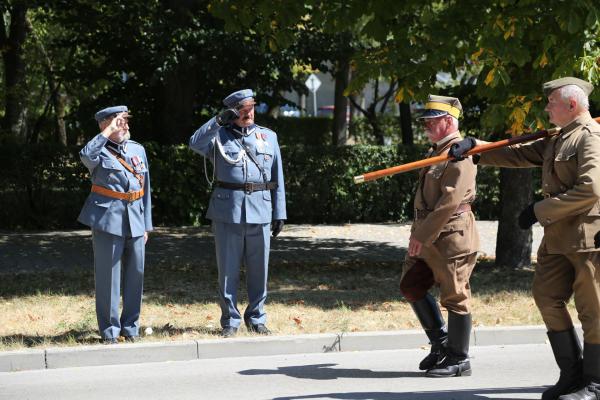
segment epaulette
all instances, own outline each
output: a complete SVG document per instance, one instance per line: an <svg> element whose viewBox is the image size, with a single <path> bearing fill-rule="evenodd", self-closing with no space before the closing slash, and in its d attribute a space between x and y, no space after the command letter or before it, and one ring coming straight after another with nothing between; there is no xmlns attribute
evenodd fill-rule
<svg viewBox="0 0 600 400"><path fill-rule="evenodd" d="M263 126L257 125L255 126L259 129L264 130L273 134L273 135L277 136L277 135L274 131L269 128Z"/></svg>

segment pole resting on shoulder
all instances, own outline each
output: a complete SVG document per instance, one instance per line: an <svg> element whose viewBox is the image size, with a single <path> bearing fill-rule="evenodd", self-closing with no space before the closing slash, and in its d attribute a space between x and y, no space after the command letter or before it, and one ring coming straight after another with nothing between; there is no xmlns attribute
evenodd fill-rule
<svg viewBox="0 0 600 400"><path fill-rule="evenodd" d="M440 155L384 169L378 170L354 177L354 183L358 184L397 174L414 170L426 167L455 159L448 155ZM553 128L548 130L543 130L533 133L516 137L512 137L504 140L480 145L476 146L464 154L464 156L469 156L482 153L509 146L542 138L556 135L560 132L560 128ZM600 117L594 119L600 123Z"/></svg>

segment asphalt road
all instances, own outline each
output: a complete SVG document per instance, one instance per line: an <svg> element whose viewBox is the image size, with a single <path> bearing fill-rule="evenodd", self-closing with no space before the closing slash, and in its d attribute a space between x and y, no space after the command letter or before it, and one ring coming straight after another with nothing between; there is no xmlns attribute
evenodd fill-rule
<svg viewBox="0 0 600 400"><path fill-rule="evenodd" d="M76 368L0 373L0 399L56 399L67 400L119 398L134 399L263 399L284 400L307 399L382 400L420 400L539 399L545 385L554 384L558 374L549 345L480 346L471 348L473 375L468 377L437 379L426 378L415 366L426 353L425 349L328 353L252 357Z"/></svg>

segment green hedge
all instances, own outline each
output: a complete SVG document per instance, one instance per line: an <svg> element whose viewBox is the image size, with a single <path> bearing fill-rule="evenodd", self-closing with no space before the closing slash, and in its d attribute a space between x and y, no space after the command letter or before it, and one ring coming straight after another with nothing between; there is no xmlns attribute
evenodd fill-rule
<svg viewBox="0 0 600 400"><path fill-rule="evenodd" d="M412 172L358 185L353 184L353 176L422 158L426 148L417 146L413 147L348 146L344 147L289 145L282 147L286 184L288 219L289 223L331 223L405 221L412 218L412 206L417 174ZM76 219L90 188L88 174L78 157L78 149L44 145L0 147L2 173L0 177L0 229L53 229L78 227ZM185 146L162 146L148 142L146 146L150 165L153 202L153 217L156 225L196 225L208 222L204 217L211 192L204 177L203 157L193 153ZM478 194L475 209L479 219L495 219L498 215L498 168L479 168Z"/></svg>
<svg viewBox="0 0 600 400"><path fill-rule="evenodd" d="M262 114L256 114L256 122L258 125L265 126L277 133L278 139L280 145L315 145L315 146L331 144L331 140L332 118L326 117L281 117L275 118Z"/></svg>

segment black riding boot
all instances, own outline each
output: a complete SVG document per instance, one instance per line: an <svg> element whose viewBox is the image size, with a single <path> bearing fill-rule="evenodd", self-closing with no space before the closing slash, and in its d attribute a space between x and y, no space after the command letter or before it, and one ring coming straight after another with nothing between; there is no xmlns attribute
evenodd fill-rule
<svg viewBox="0 0 600 400"><path fill-rule="evenodd" d="M558 397L561 400L596 400L600 399L600 344L592 344L584 343L583 360L583 373L585 381L585 386L576 392Z"/></svg>
<svg viewBox="0 0 600 400"><path fill-rule="evenodd" d="M431 369L427 371L426 375L430 377L449 377L467 375L471 375L471 368L468 356L469 345L472 322L471 321L471 314L462 315L449 311L448 314L448 340L445 358Z"/></svg>
<svg viewBox="0 0 600 400"><path fill-rule="evenodd" d="M560 370L559 382L542 393L542 400L555 400L562 395L575 392L582 387L582 353L580 344L576 334L574 328L558 332L549 332L547 333L556 362Z"/></svg>
<svg viewBox="0 0 600 400"><path fill-rule="evenodd" d="M411 303L412 307L431 343L431 349L429 354L419 363L419 370L426 370L430 369L438 363L445 355L445 346L447 339L447 332L445 324L439 308L434 298L428 293L424 298L415 302Z"/></svg>

